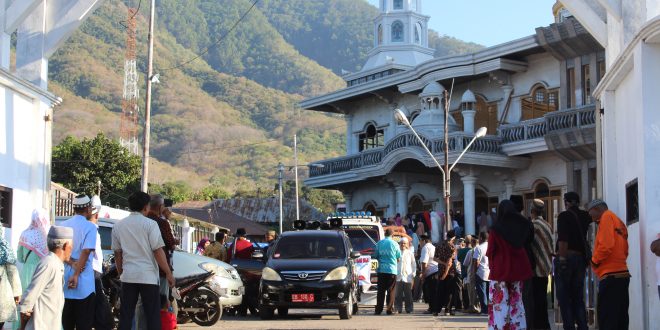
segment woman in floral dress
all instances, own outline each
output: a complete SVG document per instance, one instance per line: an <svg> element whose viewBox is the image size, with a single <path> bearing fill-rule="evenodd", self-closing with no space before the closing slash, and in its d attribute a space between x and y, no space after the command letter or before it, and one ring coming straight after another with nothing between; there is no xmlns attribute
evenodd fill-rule
<svg viewBox="0 0 660 330"><path fill-rule="evenodd" d="M487 254L490 265L490 283L489 294L490 298L489 313L489 329L499 330L503 329L514 330L527 329L522 298L523 281L532 277L531 265L524 245L533 238L533 227L530 221L516 211L514 204L508 200L503 200L498 207L497 219L489 233Z"/></svg>

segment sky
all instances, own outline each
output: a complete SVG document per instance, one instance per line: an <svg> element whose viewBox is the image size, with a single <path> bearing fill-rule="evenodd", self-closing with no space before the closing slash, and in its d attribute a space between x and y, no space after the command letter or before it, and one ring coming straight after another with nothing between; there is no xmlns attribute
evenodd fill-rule
<svg viewBox="0 0 660 330"><path fill-rule="evenodd" d="M422 0L422 13L431 16L429 27L439 33L467 41L473 42L487 46L492 46L534 34L536 27L549 25L555 21L552 15L552 7L556 0ZM366 0L377 8L379 0Z"/></svg>

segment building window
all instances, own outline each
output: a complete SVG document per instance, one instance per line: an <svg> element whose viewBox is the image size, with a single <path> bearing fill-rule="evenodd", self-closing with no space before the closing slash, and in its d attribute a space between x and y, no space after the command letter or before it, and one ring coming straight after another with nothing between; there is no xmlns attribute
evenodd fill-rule
<svg viewBox="0 0 660 330"><path fill-rule="evenodd" d="M592 103L591 98L591 90L590 69L589 64L587 64L582 66L581 79L582 77L582 101L583 105L591 104Z"/></svg>
<svg viewBox="0 0 660 330"><path fill-rule="evenodd" d="M600 60L598 61L597 62L597 75L598 83L601 81L604 76L606 72L606 65L604 60Z"/></svg>
<svg viewBox="0 0 660 330"><path fill-rule="evenodd" d="M0 222L3 227L11 227L12 223L12 195L13 191L11 188L0 186Z"/></svg>
<svg viewBox="0 0 660 330"><path fill-rule="evenodd" d="M417 111L413 111L410 116L409 121L411 123L419 116L421 111L419 110L415 110Z"/></svg>
<svg viewBox="0 0 660 330"><path fill-rule="evenodd" d="M422 24L418 23L415 25L414 38L414 42L417 44L421 44L421 25Z"/></svg>
<svg viewBox="0 0 660 330"><path fill-rule="evenodd" d="M549 90L542 86L538 86L537 88L533 89L532 94L528 97L523 98L521 103L522 113L522 120L527 120L541 117L549 112L555 111L558 109L557 100L558 92L555 90Z"/></svg>
<svg viewBox="0 0 660 330"><path fill-rule="evenodd" d="M374 124L370 124L366 127L365 131L359 134L359 152L366 150L384 146L384 129L377 129Z"/></svg>
<svg viewBox="0 0 660 330"><path fill-rule="evenodd" d="M393 9L398 10L404 9L403 8L403 0L394 0L393 3Z"/></svg>
<svg viewBox="0 0 660 330"><path fill-rule="evenodd" d="M383 43L383 30L382 25L378 25L377 32L377 44L380 45Z"/></svg>
<svg viewBox="0 0 660 330"><path fill-rule="evenodd" d="M626 223L628 226L635 223L639 222L639 205L638 186L638 182L637 178L626 184Z"/></svg>
<svg viewBox="0 0 660 330"><path fill-rule="evenodd" d="M403 42L404 40L404 34L403 29L404 31L403 23L400 21L395 21L392 25L391 38L393 42Z"/></svg>
<svg viewBox="0 0 660 330"><path fill-rule="evenodd" d="M566 83L567 93L567 108L570 108L575 106L575 97L576 93L575 78L575 72L574 68L568 68L567 71L566 79L567 79Z"/></svg>

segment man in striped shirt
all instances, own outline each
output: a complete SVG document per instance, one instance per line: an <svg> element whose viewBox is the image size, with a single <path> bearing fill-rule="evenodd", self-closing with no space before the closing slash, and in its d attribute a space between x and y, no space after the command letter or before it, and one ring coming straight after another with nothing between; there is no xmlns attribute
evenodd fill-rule
<svg viewBox="0 0 660 330"><path fill-rule="evenodd" d="M552 269L551 259L553 242L552 241L552 231L547 221L542 218L544 206L544 202L538 199L534 199L531 211L533 227L534 227L534 239L532 245L532 252L534 256L535 265L534 270L534 276L532 279L532 297L533 295L532 311L525 311L531 314L533 323L529 327L535 329L550 329L547 309L547 296L548 278Z"/></svg>

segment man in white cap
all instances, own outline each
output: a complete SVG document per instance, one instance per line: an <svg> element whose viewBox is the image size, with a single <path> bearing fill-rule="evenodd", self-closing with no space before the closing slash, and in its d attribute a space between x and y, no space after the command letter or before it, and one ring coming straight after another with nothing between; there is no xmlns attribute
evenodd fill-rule
<svg viewBox="0 0 660 330"><path fill-rule="evenodd" d="M91 329L93 326L95 306L95 288L94 271L92 263L94 252L97 246L97 226L88 220L91 216L91 199L86 195L79 195L74 199L73 206L75 215L60 225L73 229L73 249L70 260L65 266L64 278L66 282L64 291L65 303L62 318L62 322L64 330L76 329L81 330Z"/></svg>
<svg viewBox="0 0 660 330"><path fill-rule="evenodd" d="M64 262L69 261L73 247L72 241L74 234L73 230L67 227L51 226L47 238L47 245L50 253L42 258L37 265L29 286L24 293L18 308L21 315L21 324L27 329L59 329L62 322L62 312L64 304L63 284Z"/></svg>
<svg viewBox="0 0 660 330"><path fill-rule="evenodd" d="M97 330L111 330L113 326L113 317L109 303L106 296L103 293L103 286L101 281L101 277L103 273L103 263L104 259L102 251L100 235L98 231L98 224L99 214L102 204L99 196L96 195L92 197L91 202L92 206L89 221L93 223L97 228L96 237L96 248L92 256L92 267L94 271L95 287L95 310L93 326Z"/></svg>

